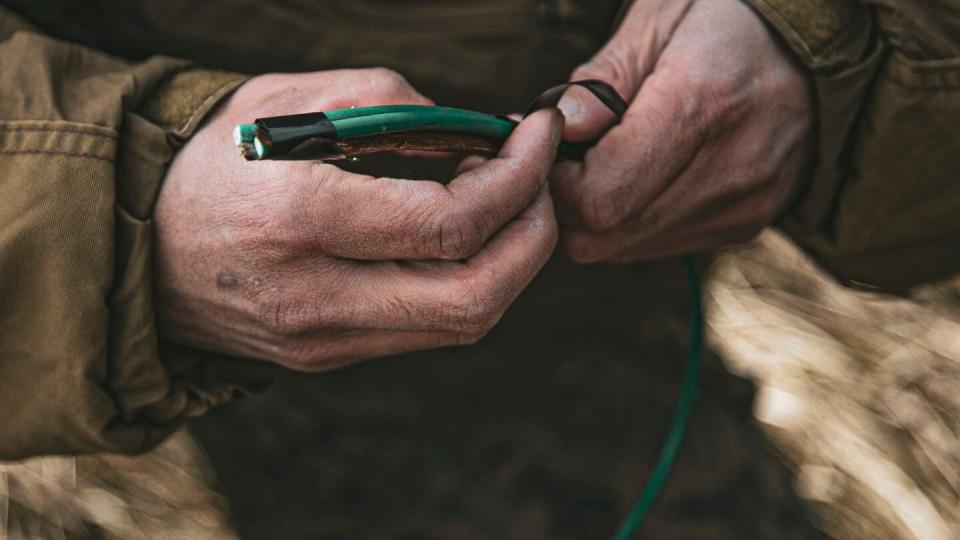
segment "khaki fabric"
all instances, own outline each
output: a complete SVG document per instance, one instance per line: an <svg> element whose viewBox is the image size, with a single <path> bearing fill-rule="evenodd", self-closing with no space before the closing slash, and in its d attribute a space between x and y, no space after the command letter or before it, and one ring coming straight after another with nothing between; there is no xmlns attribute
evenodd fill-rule
<svg viewBox="0 0 960 540"><path fill-rule="evenodd" d="M818 261L850 284L901 290L924 281L946 277L960 268L960 171L960 7L955 2L918 0L746 0L766 18L812 72L818 108L818 160L809 185L780 225L812 253Z"/></svg>
<svg viewBox="0 0 960 540"><path fill-rule="evenodd" d="M0 411L0 458L16 458L38 454L91 452L101 450L141 452L156 444L189 417L241 391L234 383L256 384L256 373L234 361L205 360L182 354L170 355L170 363L163 362L153 320L151 277L151 209L167 163L176 146L172 141L185 139L198 122L187 122L167 130L134 111L165 79L188 68L188 62L159 56L133 63L45 35L0 7L0 256ZM218 75L219 84L208 88L208 97L192 112L197 119L237 83L240 77Z"/></svg>

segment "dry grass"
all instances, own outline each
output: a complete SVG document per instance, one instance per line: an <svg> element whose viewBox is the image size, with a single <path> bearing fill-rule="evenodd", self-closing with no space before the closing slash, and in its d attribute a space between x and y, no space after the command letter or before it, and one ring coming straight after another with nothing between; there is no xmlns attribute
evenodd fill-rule
<svg viewBox="0 0 960 540"><path fill-rule="evenodd" d="M11 540L94 538L99 539L226 539L235 537L226 522L225 503L212 487L210 468L201 451L186 433L182 431L151 453L137 457L101 455L76 458L62 457L42 457L15 463L0 463L0 539Z"/></svg>
<svg viewBox="0 0 960 540"><path fill-rule="evenodd" d="M837 539L905 539L934 540L960 537L960 289L960 279L919 290L909 300L847 290L823 274L796 247L779 234L770 232L748 246L720 257L710 277L708 306L711 340L732 371L755 380L759 389L754 412L796 473L798 492L812 503L825 531Z"/></svg>

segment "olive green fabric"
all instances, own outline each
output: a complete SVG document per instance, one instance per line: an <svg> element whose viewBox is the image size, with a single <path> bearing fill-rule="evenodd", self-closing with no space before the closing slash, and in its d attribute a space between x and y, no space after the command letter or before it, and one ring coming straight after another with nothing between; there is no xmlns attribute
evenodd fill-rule
<svg viewBox="0 0 960 540"><path fill-rule="evenodd" d="M165 365L156 334L151 295L151 207L175 143L190 135L190 121L165 130L134 112L158 84L188 68L185 61L158 56L135 64L43 35L19 18L0 7L0 283L0 411L0 459L48 453L83 453L107 449L130 452L145 451L179 426L184 419L240 392L240 384L255 387L263 375L240 362L177 354ZM191 113L199 118L240 79L236 75L224 78Z"/></svg>
<svg viewBox="0 0 960 540"><path fill-rule="evenodd" d="M78 0L61 2L8 1L40 31L9 9L0 10L0 381L0 458L107 450L137 452L150 448L186 418L268 382L270 373L263 364L219 357L164 342L154 328L151 274L151 212L168 162L209 111L243 79L229 72L303 71L344 67L385 66L403 72L418 89L446 104L496 112L520 110L539 90L564 79L602 45L621 4L618 0L561 0L539 3L511 0L409 4L385 0L291 1L226 3L185 1L105 3ZM959 201L960 54L955 43L960 29L955 7L944 1L748 0L810 70L817 97L819 154L815 171L780 225L831 269L855 281L898 288L960 269L960 221L954 218ZM591 272L577 269L566 288L578 289ZM608 287L631 287L627 278Z"/></svg>
<svg viewBox="0 0 960 540"><path fill-rule="evenodd" d="M816 257L821 264L851 284L895 290L950 275L960 269L960 131L960 4L943 0L747 0L773 26L812 73L818 111L818 160L808 187L779 225Z"/></svg>

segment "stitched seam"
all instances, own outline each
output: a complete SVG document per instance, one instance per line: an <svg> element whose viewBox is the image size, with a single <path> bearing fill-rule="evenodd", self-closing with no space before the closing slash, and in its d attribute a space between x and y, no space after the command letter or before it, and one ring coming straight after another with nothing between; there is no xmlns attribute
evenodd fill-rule
<svg viewBox="0 0 960 540"><path fill-rule="evenodd" d="M190 116L177 130L179 132L185 130L194 120L200 113L200 111L204 109L208 102L215 98L221 90L232 84L234 84L240 79L232 79L219 86L214 90L197 106L195 110Z"/></svg>
<svg viewBox="0 0 960 540"><path fill-rule="evenodd" d="M904 89L921 92L927 92L950 91L960 90L960 83L935 83L928 85L917 84L904 81L890 74L885 74L884 79L893 84Z"/></svg>
<svg viewBox="0 0 960 540"><path fill-rule="evenodd" d="M834 35L823 44L816 53L819 57L825 51L833 50L838 44L847 39L853 34L862 30L863 24L868 24L865 20L866 16L862 14L853 19L841 29L834 33Z"/></svg>
<svg viewBox="0 0 960 540"><path fill-rule="evenodd" d="M777 9L772 6L765 0L757 0L757 3L764 6L763 14L768 18L773 26L782 32L789 33L789 36L784 36L790 44L796 45L803 50L797 51L800 56L806 56L812 61L815 55L810 45L805 37L801 35L794 24L783 16Z"/></svg>
<svg viewBox="0 0 960 540"><path fill-rule="evenodd" d="M920 61L909 58L899 51L893 51L890 59L891 69L884 70L883 78L899 87L909 90L926 92L953 91L960 89L960 63L957 63L957 58L952 58L940 60ZM926 82L921 82L911 79L911 75L921 79ZM900 62L895 63L899 56Z"/></svg>
<svg viewBox="0 0 960 540"><path fill-rule="evenodd" d="M115 160L111 157L98 154L78 152L59 151L47 150L0 150L0 155L7 154L7 155L24 154L43 154L62 155L76 157L85 157L102 160L112 163Z"/></svg>
<svg viewBox="0 0 960 540"><path fill-rule="evenodd" d="M61 127L45 126L6 126L0 121L0 134L7 132L53 132L76 133L89 135L100 136L113 139L117 139L117 133L103 132L90 129Z"/></svg>

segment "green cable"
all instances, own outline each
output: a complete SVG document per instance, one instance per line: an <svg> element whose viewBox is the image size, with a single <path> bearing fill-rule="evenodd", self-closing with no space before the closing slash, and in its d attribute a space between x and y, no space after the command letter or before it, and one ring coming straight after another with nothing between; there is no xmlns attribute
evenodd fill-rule
<svg viewBox="0 0 960 540"><path fill-rule="evenodd" d="M401 105L399 106L380 106L326 111L326 116L335 125L339 139L348 139L372 135L417 130L463 132L499 138L506 138L516 125L505 119L491 115L457 108L428 106Z"/></svg>
<svg viewBox="0 0 960 540"><path fill-rule="evenodd" d="M498 139L506 139L517 125L504 117L459 108L417 105L386 105L332 110L323 113L335 128L337 140L355 139L375 135L414 131L430 131L466 133ZM257 124L241 124L235 127L234 140L237 145L251 144L255 147L255 160L271 157L271 149L255 137L258 128ZM564 141L559 144L558 152L574 156L583 154L583 145Z"/></svg>
<svg viewBox="0 0 960 540"><path fill-rule="evenodd" d="M662 448L660 456L650 479L637 502L614 536L614 540L630 540L658 498L671 471L686 429L696 394L699 375L702 359L704 319L703 315L701 286L694 258L688 255L683 257L690 305L689 338L685 376L680 397L669 434Z"/></svg>

